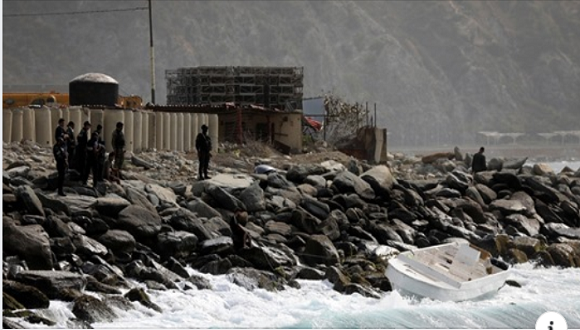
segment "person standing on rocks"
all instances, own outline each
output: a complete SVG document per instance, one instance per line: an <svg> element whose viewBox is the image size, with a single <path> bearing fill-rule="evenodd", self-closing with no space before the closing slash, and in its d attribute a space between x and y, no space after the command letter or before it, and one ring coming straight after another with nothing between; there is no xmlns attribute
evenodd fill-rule
<svg viewBox="0 0 580 330"><path fill-rule="evenodd" d="M66 170L68 166L68 162L67 147L64 141L64 137L58 137L56 143L53 147L53 154L55 158L57 165L58 179L57 177L58 195L62 196L66 196L63 190L65 175Z"/></svg>
<svg viewBox="0 0 580 330"><path fill-rule="evenodd" d="M124 124L122 122L118 122L115 129L112 134L112 146L115 153L115 157L114 168L117 169L119 178L122 178L121 171L124 159L125 147L125 139L123 129Z"/></svg>
<svg viewBox="0 0 580 330"><path fill-rule="evenodd" d="M477 153L473 156L472 165L472 172L475 173L488 170L487 169L486 163L486 159L484 153L485 150L484 147L480 147L479 152Z"/></svg>
<svg viewBox="0 0 580 330"><path fill-rule="evenodd" d="M211 157L211 150L212 148L211 139L207 133L208 131L208 126L204 124L201 127L202 131L197 135L196 140L196 149L198 154L199 166L199 172L198 179L201 180L208 179L210 178L207 173L208 171L209 161Z"/></svg>
<svg viewBox="0 0 580 330"><path fill-rule="evenodd" d="M67 138L66 145L67 143L68 163L71 168L74 168L74 155L76 144L74 130L75 125L73 121L69 121L66 132Z"/></svg>
<svg viewBox="0 0 580 330"><path fill-rule="evenodd" d="M84 185L86 185L85 175L87 146L89 130L90 130L91 126L90 122L85 121L82 128L77 137L76 152L75 150L76 159L75 163L76 169L80 175ZM86 176L88 177L88 173Z"/></svg>
<svg viewBox="0 0 580 330"><path fill-rule="evenodd" d="M93 180L93 187L96 188L99 181L101 181L102 169L99 165L99 159L104 152L104 146L99 143L99 135L96 131L92 133L91 139L88 141L87 148L87 156L85 176L82 181L86 182L88 179L88 175L92 170ZM98 171L101 170L101 172Z"/></svg>

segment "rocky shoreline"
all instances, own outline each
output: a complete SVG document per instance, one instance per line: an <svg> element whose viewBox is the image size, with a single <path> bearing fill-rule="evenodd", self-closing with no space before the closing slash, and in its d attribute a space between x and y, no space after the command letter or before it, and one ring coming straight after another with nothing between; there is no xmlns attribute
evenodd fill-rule
<svg viewBox="0 0 580 330"><path fill-rule="evenodd" d="M557 174L544 164L525 166L525 159L490 158L487 171L471 175L467 168L471 157L458 151L434 154L421 158L390 154L388 164L374 166L348 158L308 163L295 156L262 158L238 152L221 154L210 165L212 180L195 181L197 164L190 153L148 152L130 156L121 185L107 182L94 189L79 185L71 172L65 184L66 198L56 195L56 172L51 150L24 142L3 145L3 327L18 328L20 319L33 323L55 324L33 311L49 307L51 299L73 302L71 311L76 317L66 325L72 328L90 328L92 322L108 322L116 317L113 306L126 310L134 308L131 302L136 301L158 312L163 312L148 296L147 290L172 290L211 289L211 284L199 276L190 276L186 266L211 275L226 274L230 281L247 289L283 290L285 286L299 287L298 279L329 280L340 293L380 298L381 292L392 290L384 272L390 258L403 251L459 239L467 240L512 264L534 261L540 266L580 267L580 170L566 169ZM243 249L234 248L229 222L236 209L246 210L248 220L245 227L252 239L251 247ZM267 174L256 174L251 171L256 164L269 164L277 170ZM134 281L144 283L147 289L133 285Z"/></svg>

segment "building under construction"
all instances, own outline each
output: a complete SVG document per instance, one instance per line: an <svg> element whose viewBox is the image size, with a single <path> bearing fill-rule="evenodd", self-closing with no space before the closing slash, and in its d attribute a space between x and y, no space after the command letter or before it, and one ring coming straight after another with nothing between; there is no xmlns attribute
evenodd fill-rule
<svg viewBox="0 0 580 330"><path fill-rule="evenodd" d="M302 108L303 88L303 67L249 67L229 66L182 68L174 70L166 70L167 96L167 105L222 105L226 103L231 103L241 106L253 105L290 111Z"/></svg>

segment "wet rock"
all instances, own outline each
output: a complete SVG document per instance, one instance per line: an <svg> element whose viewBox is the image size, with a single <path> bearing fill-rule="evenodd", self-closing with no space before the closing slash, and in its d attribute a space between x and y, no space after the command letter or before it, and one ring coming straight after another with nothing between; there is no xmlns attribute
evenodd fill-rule
<svg viewBox="0 0 580 330"><path fill-rule="evenodd" d="M249 291L252 291L257 288L261 288L270 291L283 290L283 285L279 281L277 276L270 272L258 270L250 268L240 268L236 267L231 269L227 272L227 276L230 281L235 284L245 288Z"/></svg>
<svg viewBox="0 0 580 330"><path fill-rule="evenodd" d="M239 199L232 195L222 188L218 186L214 185L210 185L206 189L206 191L214 200L221 207L225 209L230 211L234 211L237 209L246 210L246 206Z"/></svg>
<svg viewBox="0 0 580 330"><path fill-rule="evenodd" d="M102 256L107 255L108 251L107 247L100 243L96 240L87 236L79 234L73 235L72 242L76 251L80 256L89 257L93 255L98 255Z"/></svg>
<svg viewBox="0 0 580 330"><path fill-rule="evenodd" d="M548 246L546 250L550 255L554 261L555 265L563 267L576 267L575 258L576 255L574 249L570 245L563 243L555 243Z"/></svg>
<svg viewBox="0 0 580 330"><path fill-rule="evenodd" d="M212 290L212 286L209 280L205 279L204 277L197 275L193 275L189 277L186 280L196 286L198 290L202 290L206 289L208 290Z"/></svg>
<svg viewBox="0 0 580 330"><path fill-rule="evenodd" d="M160 313L164 312L163 311L158 305L151 301L150 297L149 296L143 289L139 288L133 288L123 296L131 301L137 301L143 305Z"/></svg>
<svg viewBox="0 0 580 330"><path fill-rule="evenodd" d="M136 245L136 241L134 237L128 232L124 230L112 229L97 237L97 241L104 245L105 247L109 249L114 253L122 252L132 254L135 249Z"/></svg>
<svg viewBox="0 0 580 330"><path fill-rule="evenodd" d="M31 270L29 271L22 271L15 276L15 280L27 285L33 286L41 291L50 299L59 299L63 293L64 290L71 289L81 291L85 288L87 281L82 275L66 271Z"/></svg>
<svg viewBox="0 0 580 330"><path fill-rule="evenodd" d="M166 232L158 234L157 239L157 245L159 252L159 254L164 260L172 256L176 258L184 258L191 254L196 248L198 241L197 235L184 231L175 231L173 232Z"/></svg>
<svg viewBox="0 0 580 330"><path fill-rule="evenodd" d="M48 297L35 287L14 281L8 280L3 280L2 285L3 293L8 294L18 301L25 308L31 309L44 308L48 308L50 303Z"/></svg>
<svg viewBox="0 0 580 330"><path fill-rule="evenodd" d="M221 236L216 238L206 240L201 243L200 248L202 253L207 255L208 254L217 254L229 252L233 249L233 241L231 237L227 236Z"/></svg>

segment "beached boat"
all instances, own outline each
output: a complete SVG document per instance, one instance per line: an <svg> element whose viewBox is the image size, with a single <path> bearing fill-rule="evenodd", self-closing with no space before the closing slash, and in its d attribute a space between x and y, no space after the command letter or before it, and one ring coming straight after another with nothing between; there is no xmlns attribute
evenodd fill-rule
<svg viewBox="0 0 580 330"><path fill-rule="evenodd" d="M444 301L460 301L481 298L495 293L503 286L509 274L508 266L492 259L489 253L472 245L468 242L454 242L400 253L397 257L390 259L386 272L388 278L393 288L403 294L409 294Z"/></svg>

